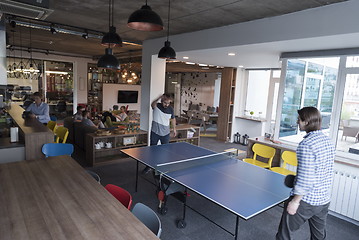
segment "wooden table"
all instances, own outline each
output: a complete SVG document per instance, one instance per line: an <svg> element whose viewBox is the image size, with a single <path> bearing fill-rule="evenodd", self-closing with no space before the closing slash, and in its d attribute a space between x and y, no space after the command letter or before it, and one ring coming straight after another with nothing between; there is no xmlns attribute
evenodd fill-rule
<svg viewBox="0 0 359 240"><path fill-rule="evenodd" d="M114 239L159 239L130 212L88 174L70 156L60 156L43 160L25 161L12 163L0 164L0 240L46 239L83 240Z"/></svg>

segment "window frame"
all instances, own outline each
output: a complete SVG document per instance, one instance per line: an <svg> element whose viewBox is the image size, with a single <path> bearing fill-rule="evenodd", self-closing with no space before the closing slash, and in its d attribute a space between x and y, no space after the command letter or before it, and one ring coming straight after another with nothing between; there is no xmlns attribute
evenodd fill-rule
<svg viewBox="0 0 359 240"><path fill-rule="evenodd" d="M346 55L326 56L325 55L319 56L295 56L286 58L282 58L282 69L281 73L279 89L277 105L276 121L275 124L274 137L277 141L279 138L280 123L282 112L284 93L288 59L289 60L292 59L307 58L334 57L340 57L339 62L337 80L334 95L332 113L341 113L339 114L331 114L330 124L329 131L329 138L337 145L339 127L342 107L347 74L359 74L359 67L346 67L346 61L347 57L352 56L358 56L359 54L350 54ZM349 159L358 162L356 154L336 150L336 156L342 159ZM283 143L293 146L297 146L298 143L286 141L281 139Z"/></svg>

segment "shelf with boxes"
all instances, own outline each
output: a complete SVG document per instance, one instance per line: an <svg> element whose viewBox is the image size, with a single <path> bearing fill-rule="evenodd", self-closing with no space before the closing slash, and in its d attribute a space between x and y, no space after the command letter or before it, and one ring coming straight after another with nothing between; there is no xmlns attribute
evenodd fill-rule
<svg viewBox="0 0 359 240"><path fill-rule="evenodd" d="M121 159L126 156L121 153L121 150L127 148L136 147L147 146L147 140L148 132L141 130L136 130L134 131L127 131L117 132L113 131L105 135L100 135L93 133L87 134L86 139L86 156L87 164L91 166L112 162L112 161Z"/></svg>
<svg viewBox="0 0 359 240"><path fill-rule="evenodd" d="M187 142L195 145L199 145L200 143L200 127L198 126L186 124L181 124L183 125L177 125L176 128L177 136L175 137L171 137L170 142ZM171 132L171 136L173 136L172 134Z"/></svg>

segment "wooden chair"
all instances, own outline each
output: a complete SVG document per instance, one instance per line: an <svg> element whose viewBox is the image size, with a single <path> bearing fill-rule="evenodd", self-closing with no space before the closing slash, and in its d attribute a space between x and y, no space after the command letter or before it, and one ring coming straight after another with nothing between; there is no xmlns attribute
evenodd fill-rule
<svg viewBox="0 0 359 240"><path fill-rule="evenodd" d="M243 159L243 161L263 168L267 168L269 169L271 167L272 161L276 151L275 148L264 145L263 144L255 143L252 147L254 154L253 158L247 158ZM257 156L268 159L268 161L267 163L257 160Z"/></svg>
<svg viewBox="0 0 359 240"><path fill-rule="evenodd" d="M47 124L47 127L53 132L55 132L56 126L57 126L56 121L51 121L53 120L49 121Z"/></svg>
<svg viewBox="0 0 359 240"><path fill-rule="evenodd" d="M269 169L280 174L285 175L296 175L296 172L291 171L287 169L286 168L287 164L294 166L297 166L298 164L296 153L291 151L284 151L281 156L283 162L281 167L273 167Z"/></svg>
<svg viewBox="0 0 359 240"><path fill-rule="evenodd" d="M130 193L124 189L115 185L111 184L107 184L105 187L105 189L109 192L120 202L128 209L130 210L132 203L132 197Z"/></svg>
<svg viewBox="0 0 359 240"><path fill-rule="evenodd" d="M57 127L55 131L56 138L55 142L58 143L66 143L69 132L67 128L62 126L58 127Z"/></svg>
<svg viewBox="0 0 359 240"><path fill-rule="evenodd" d="M145 225L159 238L161 234L162 230L161 226L161 222L159 218L155 212L152 209L145 205L141 203L137 203L134 207L132 211L133 214Z"/></svg>
<svg viewBox="0 0 359 240"><path fill-rule="evenodd" d="M48 144L44 144L42 148L42 152L46 157L59 156L63 155L67 155L71 156L74 150L74 148L72 144L68 144L52 143L46 143Z"/></svg>

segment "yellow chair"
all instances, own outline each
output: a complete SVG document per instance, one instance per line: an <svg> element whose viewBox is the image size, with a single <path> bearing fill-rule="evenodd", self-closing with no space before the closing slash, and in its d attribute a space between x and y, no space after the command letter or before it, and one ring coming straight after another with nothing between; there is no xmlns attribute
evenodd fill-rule
<svg viewBox="0 0 359 240"><path fill-rule="evenodd" d="M56 121L50 121L47 123L47 127L53 132L55 132L56 126Z"/></svg>
<svg viewBox="0 0 359 240"><path fill-rule="evenodd" d="M294 166L297 166L298 164L296 153L291 151L284 151L281 156L283 163L281 167L273 167L269 169L280 174L285 175L296 175L296 172L291 171L285 168L287 164Z"/></svg>
<svg viewBox="0 0 359 240"><path fill-rule="evenodd" d="M66 143L69 132L67 128L65 127L59 126L61 127L57 127L55 131L56 139L55 143Z"/></svg>
<svg viewBox="0 0 359 240"><path fill-rule="evenodd" d="M243 161L260 167L265 168L270 168L272 163L272 161L276 151L275 148L274 148L264 145L256 143L255 143L252 148L254 154L253 158L247 158L243 159ZM269 159L267 163L257 160L257 156L261 156L260 157Z"/></svg>

